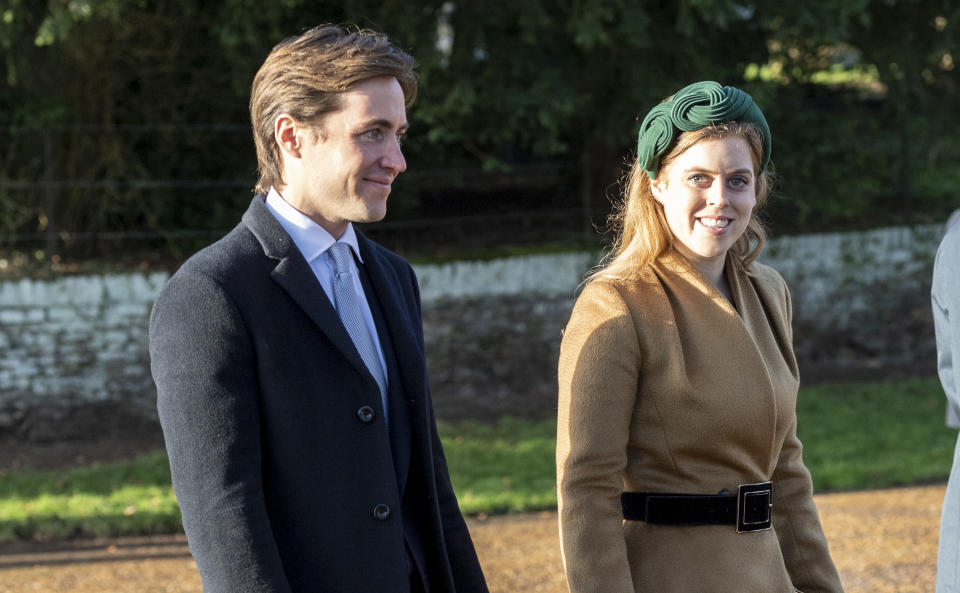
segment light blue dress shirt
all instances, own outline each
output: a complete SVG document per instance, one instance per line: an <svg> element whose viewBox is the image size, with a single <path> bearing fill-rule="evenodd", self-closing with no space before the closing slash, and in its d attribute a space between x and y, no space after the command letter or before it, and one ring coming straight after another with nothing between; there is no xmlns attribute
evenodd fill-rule
<svg viewBox="0 0 960 593"><path fill-rule="evenodd" d="M331 303L335 308L334 287L334 266L333 259L327 250L336 242L348 243L357 260L362 262L355 230L350 222L341 237L337 239L310 218L286 202L275 188L271 188L266 197L266 206L289 235L306 260ZM383 373L384 381L388 377L385 360L372 314L360 280L356 262L351 258L348 264L352 267L353 285L365 324L373 341ZM382 393L384 416L388 413L385 389Z"/></svg>

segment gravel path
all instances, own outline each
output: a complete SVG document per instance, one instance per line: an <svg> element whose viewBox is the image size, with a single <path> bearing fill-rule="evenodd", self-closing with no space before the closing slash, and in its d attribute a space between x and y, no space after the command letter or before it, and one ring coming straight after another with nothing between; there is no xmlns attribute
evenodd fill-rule
<svg viewBox="0 0 960 593"><path fill-rule="evenodd" d="M846 593L933 593L934 587L938 529L944 485L862 492L817 495L815 499ZM200 580L182 535L46 544L17 544L0 546L0 593L59 592L90 593L201 593ZM565 593L557 536L555 512L469 520L470 526L492 592L528 592Z"/></svg>

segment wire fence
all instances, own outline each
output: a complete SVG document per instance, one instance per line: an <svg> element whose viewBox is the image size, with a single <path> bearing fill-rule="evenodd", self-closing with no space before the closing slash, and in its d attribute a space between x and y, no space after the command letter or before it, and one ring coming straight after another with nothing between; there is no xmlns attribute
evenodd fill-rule
<svg viewBox="0 0 960 593"><path fill-rule="evenodd" d="M0 250L32 250L45 257L56 253L96 257L118 253L117 249L136 251L152 250L189 251L226 233L239 219L250 200L256 167L249 126L234 124L161 124L116 126L77 125L46 128L0 130L8 150L0 158ZM413 166L396 183L387 220L362 227L365 233L392 248L412 252L455 245L468 248L504 244L580 241L593 234L604 209L580 199L575 167L566 162L541 162L485 171L479 168L419 169Z"/></svg>

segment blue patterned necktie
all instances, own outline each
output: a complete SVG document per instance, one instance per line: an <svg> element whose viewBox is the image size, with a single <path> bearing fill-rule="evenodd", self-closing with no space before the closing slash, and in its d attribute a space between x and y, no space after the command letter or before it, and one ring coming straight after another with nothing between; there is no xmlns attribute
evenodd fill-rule
<svg viewBox="0 0 960 593"><path fill-rule="evenodd" d="M336 242L329 250L334 263L334 296L337 313L361 357L380 388L384 412L386 416L386 379L371 335L364 320L357 295L354 290L353 271L349 264L352 257L349 244Z"/></svg>

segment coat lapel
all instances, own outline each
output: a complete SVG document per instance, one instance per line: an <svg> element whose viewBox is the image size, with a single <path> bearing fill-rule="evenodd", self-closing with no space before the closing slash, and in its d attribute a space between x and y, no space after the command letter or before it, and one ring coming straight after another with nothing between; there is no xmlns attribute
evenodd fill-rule
<svg viewBox="0 0 960 593"><path fill-rule="evenodd" d="M362 257L372 285L381 303L388 330L394 344L404 386L406 397L411 400L423 393L426 382L424 361L425 357L414 327L408 303L403 299L403 289L396 274L390 265L372 248L370 240L358 232L358 240Z"/></svg>
<svg viewBox="0 0 960 593"><path fill-rule="evenodd" d="M289 295L352 365L359 372L375 384L375 381L364 363L337 314L302 254L265 205L263 196L255 196L242 220L260 243L266 256L278 262L270 275Z"/></svg>
<svg viewBox="0 0 960 593"><path fill-rule="evenodd" d="M778 391L767 358L766 343L753 333L757 328L757 309L739 280L727 275L739 311L683 256L674 251L664 255L655 263L654 268L671 301L683 356L686 378L695 387L688 390L694 408L721 414L720 408L734 405L744 407L741 417L744 427L752 427L743 433L744 442L754 442L757 446L772 447L777 438L778 411L782 404L777 399ZM757 457L758 463L768 460L769 456Z"/></svg>
<svg viewBox="0 0 960 593"><path fill-rule="evenodd" d="M414 441L430 433L426 423L425 402L424 396L427 383L424 353L412 324L419 321L419 317L414 318L411 309L415 296L411 293L406 300L403 286L394 269L362 234L358 233L357 237L365 270L384 318L384 327L380 328L380 340L390 340L396 364L396 373L400 386L391 384L391 392L398 393L401 399L392 401L393 418L397 421L390 421L389 426L399 484L402 492L406 484L412 451L428 451L431 444Z"/></svg>

